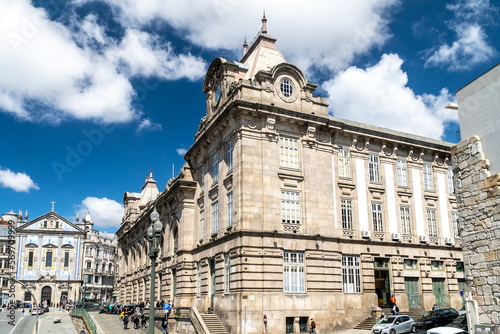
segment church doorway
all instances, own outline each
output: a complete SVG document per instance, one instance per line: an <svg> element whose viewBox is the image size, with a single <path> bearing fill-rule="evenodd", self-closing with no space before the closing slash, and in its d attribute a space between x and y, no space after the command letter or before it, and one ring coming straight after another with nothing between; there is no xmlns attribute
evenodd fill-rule
<svg viewBox="0 0 500 334"><path fill-rule="evenodd" d="M51 301L52 288L48 286L46 286L42 288L41 293L41 302L43 303L45 300L47 303L47 305L50 305Z"/></svg>

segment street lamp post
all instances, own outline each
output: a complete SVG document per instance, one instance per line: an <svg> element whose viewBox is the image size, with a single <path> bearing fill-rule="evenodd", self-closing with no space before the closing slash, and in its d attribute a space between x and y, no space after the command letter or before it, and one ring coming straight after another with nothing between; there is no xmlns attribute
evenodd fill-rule
<svg viewBox="0 0 500 334"><path fill-rule="evenodd" d="M154 299L155 301L155 268L156 264L155 261L159 251L159 247L160 237L163 225L159 219L159 215L155 207L150 216L151 222L151 226L148 227L147 232L147 238L149 242L150 249L149 256L151 260L151 267L150 290L150 299L149 322L149 334L154 334L154 328L155 306Z"/></svg>

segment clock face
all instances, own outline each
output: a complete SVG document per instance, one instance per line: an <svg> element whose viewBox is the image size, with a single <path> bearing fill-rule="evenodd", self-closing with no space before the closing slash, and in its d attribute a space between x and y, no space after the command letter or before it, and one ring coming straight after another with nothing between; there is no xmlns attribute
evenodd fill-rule
<svg viewBox="0 0 500 334"><path fill-rule="evenodd" d="M221 93L221 85L219 82L216 88L215 95L215 102L217 103L219 101Z"/></svg>

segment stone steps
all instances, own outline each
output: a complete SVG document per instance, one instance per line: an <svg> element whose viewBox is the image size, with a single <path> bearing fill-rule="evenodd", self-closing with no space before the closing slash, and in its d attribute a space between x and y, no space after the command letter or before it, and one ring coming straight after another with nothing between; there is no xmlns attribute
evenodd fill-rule
<svg viewBox="0 0 500 334"><path fill-rule="evenodd" d="M201 314L202 319L206 326L209 330L211 334L228 334L225 328L222 324L219 318L214 314Z"/></svg>

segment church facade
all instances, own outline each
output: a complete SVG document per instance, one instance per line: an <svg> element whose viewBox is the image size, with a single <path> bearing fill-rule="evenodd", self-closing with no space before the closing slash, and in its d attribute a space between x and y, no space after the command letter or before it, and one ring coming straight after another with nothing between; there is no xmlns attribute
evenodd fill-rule
<svg viewBox="0 0 500 334"><path fill-rule="evenodd" d="M26 217L24 221L19 221L16 230L16 278L25 284L34 295L38 303L46 302L48 306L62 302L71 301L75 302L80 297L82 281L82 264L83 256L82 245L86 236L85 228L69 221L52 210L45 214L30 221ZM23 287L16 289L16 300L30 302L34 301L28 291Z"/></svg>
<svg viewBox="0 0 500 334"><path fill-rule="evenodd" d="M240 62L217 58L210 65L203 86L206 97L206 116L201 120L193 145L184 156L186 163L177 177L169 181L164 191L145 198L145 190L153 184L147 179L141 194L126 192L124 199L125 213L118 235L120 266L117 279L118 301L122 303L137 302L149 299L150 271L149 248L145 235L151 223L149 215L156 208L164 225L155 281L157 300L174 300L176 306L197 308L201 314L212 308L230 333L264 333L263 317L268 318L268 332L300 333L313 317L324 332L351 327L371 314L375 307L387 307L393 295L402 311L414 308L430 309L433 304L458 308L462 302L459 292L465 285L450 156L452 144L329 116L327 100L313 94L317 86L309 82L299 68L287 62L275 44L276 39L268 34L264 17L262 29L250 45L244 44L244 55Z"/></svg>

